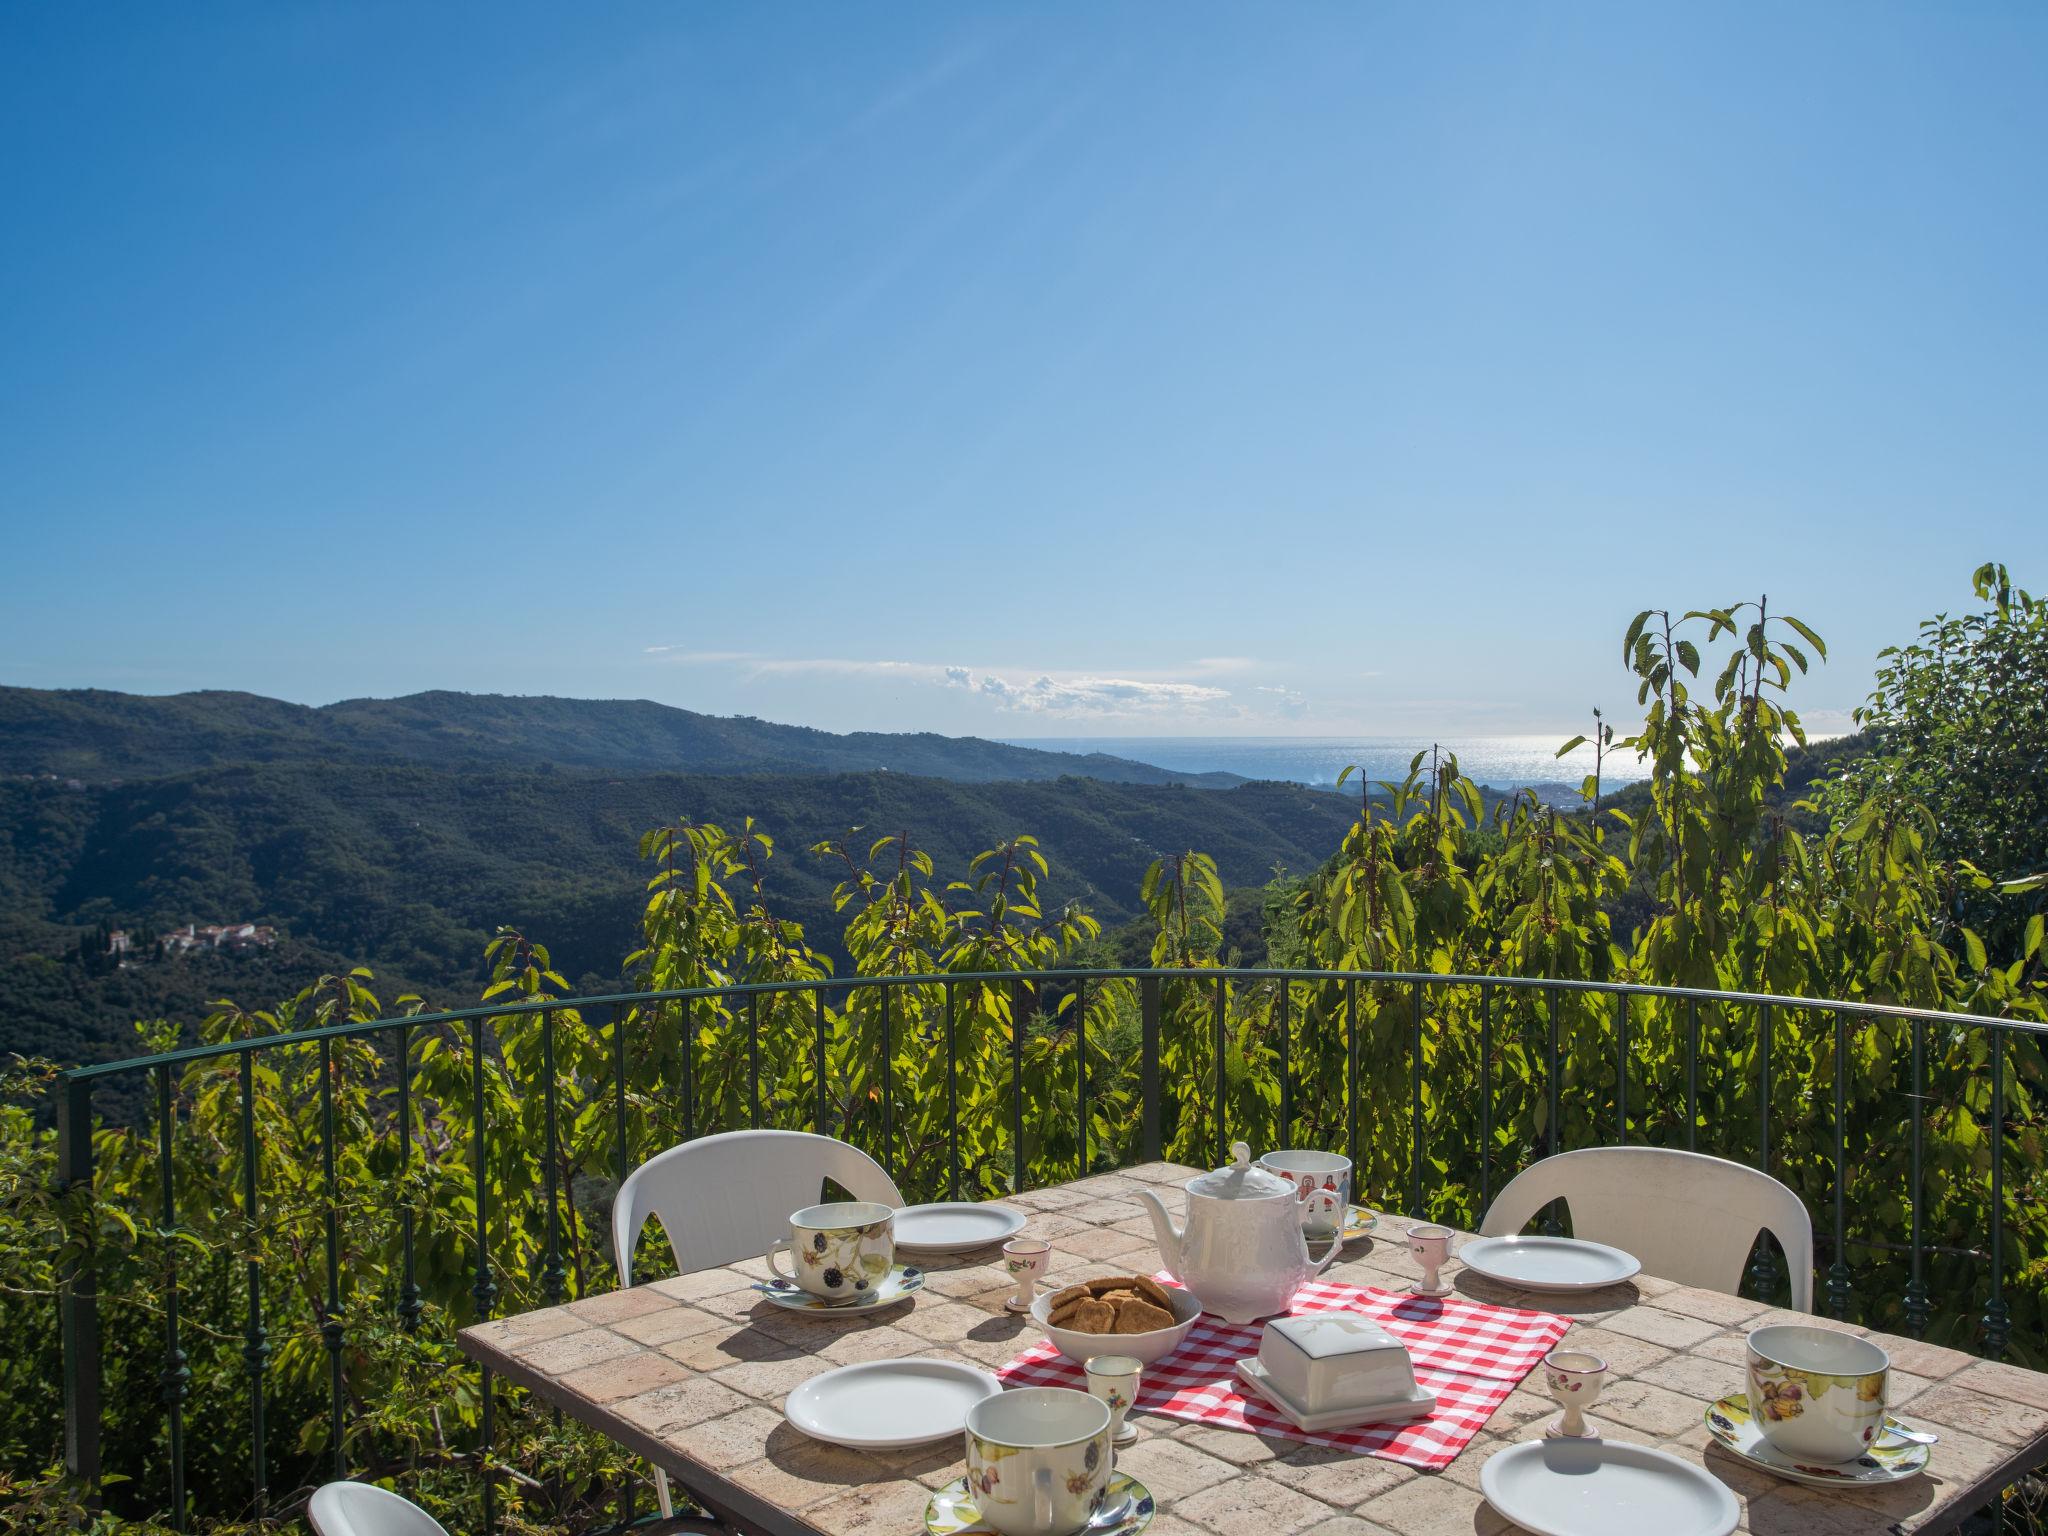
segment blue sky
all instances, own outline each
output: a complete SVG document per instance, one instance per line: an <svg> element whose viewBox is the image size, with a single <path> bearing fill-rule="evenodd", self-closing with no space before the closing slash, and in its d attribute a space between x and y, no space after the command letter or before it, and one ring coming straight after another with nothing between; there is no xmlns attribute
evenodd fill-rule
<svg viewBox="0 0 2048 1536"><path fill-rule="evenodd" d="M1827 635L1836 661L1797 697L1825 725L1866 691L1872 654L1966 592L1982 558L2048 588L2048 7L1871 5L205 6L10 5L0 20L0 523L0 682L155 691L234 687L311 702L432 687L636 698L821 725L1015 736L1568 730L1597 702L1627 716L1617 642L1634 610L1769 595Z"/></svg>

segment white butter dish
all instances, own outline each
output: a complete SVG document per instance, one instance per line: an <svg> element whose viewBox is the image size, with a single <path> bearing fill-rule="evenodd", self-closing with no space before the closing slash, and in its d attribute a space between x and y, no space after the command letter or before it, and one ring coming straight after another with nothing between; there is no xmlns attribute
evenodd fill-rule
<svg viewBox="0 0 2048 1536"><path fill-rule="evenodd" d="M1345 1410L1364 1404L1395 1402L1411 1397L1415 1387L1412 1363L1405 1345L1369 1317L1360 1312L1330 1312L1276 1318L1264 1326L1258 1360L1266 1378L1293 1403L1310 1412Z"/></svg>
<svg viewBox="0 0 2048 1536"><path fill-rule="evenodd" d="M1236 1372L1240 1380L1300 1428L1313 1433L1372 1424L1404 1422L1429 1416L1436 1407L1437 1397L1411 1382L1405 1395L1384 1401L1313 1411L1294 1402L1275 1384L1258 1359L1247 1358L1236 1361Z"/></svg>

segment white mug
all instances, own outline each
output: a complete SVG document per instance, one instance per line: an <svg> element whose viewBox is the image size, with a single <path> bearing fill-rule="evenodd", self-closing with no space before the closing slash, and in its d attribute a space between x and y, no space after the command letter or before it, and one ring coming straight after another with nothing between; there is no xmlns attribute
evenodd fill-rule
<svg viewBox="0 0 2048 1536"><path fill-rule="evenodd" d="M1295 1183L1305 1237L1324 1241L1341 1233L1351 1196L1353 1165L1350 1159L1339 1154L1309 1149L1288 1149L1269 1152L1259 1159L1260 1166Z"/></svg>
<svg viewBox="0 0 2048 1536"><path fill-rule="evenodd" d="M1746 1368L1749 1408L1764 1438L1775 1448L1799 1460L1824 1464L1849 1462L1864 1455L1885 1424L1890 1356L1876 1344L1836 1329L1794 1324L1761 1327L1747 1335Z"/></svg>
<svg viewBox="0 0 2048 1536"><path fill-rule="evenodd" d="M790 1236L772 1243L765 1258L772 1274L828 1302L850 1302L866 1298L890 1273L894 1262L893 1209L883 1204L863 1202L833 1202L800 1209L789 1216ZM794 1256L794 1274L784 1274L775 1258L786 1249Z"/></svg>
<svg viewBox="0 0 2048 1536"><path fill-rule="evenodd" d="M967 1482L983 1525L1004 1536L1072 1536L1086 1527L1105 1501L1112 1467L1110 1407L1089 1393L1062 1388L1025 1388L1005 1391L977 1402L967 1413L965 1433Z"/></svg>

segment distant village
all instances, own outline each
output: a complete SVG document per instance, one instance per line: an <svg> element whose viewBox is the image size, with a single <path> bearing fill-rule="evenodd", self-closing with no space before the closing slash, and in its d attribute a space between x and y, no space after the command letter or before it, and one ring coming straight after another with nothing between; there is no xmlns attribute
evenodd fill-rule
<svg viewBox="0 0 2048 1536"><path fill-rule="evenodd" d="M90 973L102 973L160 959L178 959L198 952L238 954L271 947L277 942L277 931L269 925L246 922L232 922L224 924L189 924L160 933L144 929L111 928L104 924L79 938L72 957Z"/></svg>
<svg viewBox="0 0 2048 1536"><path fill-rule="evenodd" d="M156 937L154 942L165 954L182 955L194 950L218 950L239 951L254 947L269 947L276 942L274 927L249 923L231 923L222 925L187 925ZM136 949L138 937L147 944L148 936L131 935L127 930L113 929L108 934L108 953L118 956L128 955Z"/></svg>

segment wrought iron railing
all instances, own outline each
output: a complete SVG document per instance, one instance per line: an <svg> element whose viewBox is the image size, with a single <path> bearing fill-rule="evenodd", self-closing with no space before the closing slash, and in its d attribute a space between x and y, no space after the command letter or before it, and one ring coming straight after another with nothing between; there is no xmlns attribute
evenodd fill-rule
<svg viewBox="0 0 2048 1536"><path fill-rule="evenodd" d="M1360 1192L1408 1213L1473 1218L1523 1162L1582 1143L1651 1140L1782 1168L1795 1141L1826 1263L1822 1305L1838 1319L1855 1309L1921 1337L1939 1313L1982 1354L2003 1358L2016 1343L2008 1289L2009 1140L2033 1115L2009 1110L2008 1055L2048 1033L2030 1022L1853 1001L1568 980L1356 971L1125 969L824 979L495 1004L233 1040L64 1072L58 1102L59 1184L67 1190L94 1180L94 1092L138 1076L153 1087L160 1230L179 1225L175 1079L189 1065L233 1059L238 1066L243 1217L254 1227L262 1199L255 1088L258 1063L270 1051L318 1052L325 1303L315 1310L330 1379L332 1472L347 1475L345 1307L339 1253L333 1053L343 1040L388 1039L396 1045L389 1126L401 1176L416 1164L413 1041L458 1031L469 1047L475 1265L467 1293L479 1320L496 1310L485 1071L508 1023L535 1021L540 1034L539 1080L524 1085L544 1100L542 1300L564 1298L556 1018L608 1016L609 1082L585 1075L573 1086L610 1097L616 1178L635 1162L627 1116L631 1032L661 1007L680 1004L688 1021L680 1091L686 1135L734 1127L697 1125L695 1004L714 1000L746 1035L746 1124L761 1123L762 1010L809 998L813 1127L878 1144L880 1160L896 1174L894 1039L906 1029L944 1061L946 1194L960 1197L964 1176L955 1006L964 989L1007 994L1007 1171L976 1163L977 1194L1071 1173L1033 1165L1027 1149L1025 1048L1049 995L1061 1001L1072 1044L1078 1173L1131 1158L1212 1161L1247 1130L1287 1145L1307 1126L1320 1142L1378 1158L1378 1186ZM101 1477L104 1416L98 1271L90 1251L68 1261L60 1286L66 1467L86 1481ZM1862 1148L1847 1143L1852 1073L1860 1093L1897 1109L1907 1219L1893 1239L1852 1234L1850 1185ZM1981 1234L1928 1234L1925 1154L1931 1104L1949 1136L1965 1123L1984 1145ZM177 1256L166 1252L162 1303L165 1514L182 1529L189 1519L184 1428L188 1381ZM265 1382L276 1318L266 1318L264 1279L254 1252L246 1256L245 1348L250 1501L222 1515L271 1513ZM864 996L878 1013L881 1084L857 1126L833 1117L826 1058ZM391 1302L403 1326L417 1329L424 1307L415 1262L414 1209L396 1208L402 1266ZM1773 1124L1775 1049L1815 1063L1829 1046L1828 1081L1803 1073L1799 1098ZM1091 1066L1088 1026L1136 1013L1136 1058ZM1714 1111L1728 1103L1731 1073L1753 1086L1754 1156ZM1905 1268L1897 1297L1859 1289L1852 1252ZM495 1396L483 1373L480 1422L485 1527L493 1521L489 1464ZM1973 1274L1970 1299L1930 1288L1930 1260ZM1760 1242L1750 1284L1767 1297L1783 1283L1771 1247ZM1137 1112L1100 1133L1089 1109L1108 1093ZM1406 1105L1387 1105L1365 1077L1405 1084ZM1246 1077L1256 1076L1261 1125L1243 1124ZM1231 1038L1264 1000L1251 1054ZM442 1131L458 1108L443 1096L435 1110ZM2027 1253L2039 1254L2042 1234L2021 1232ZM2023 1354L2038 1358L2031 1314ZM1719 1042L1703 1050L1702 1017ZM779 1124L803 1117L785 1100Z"/></svg>

